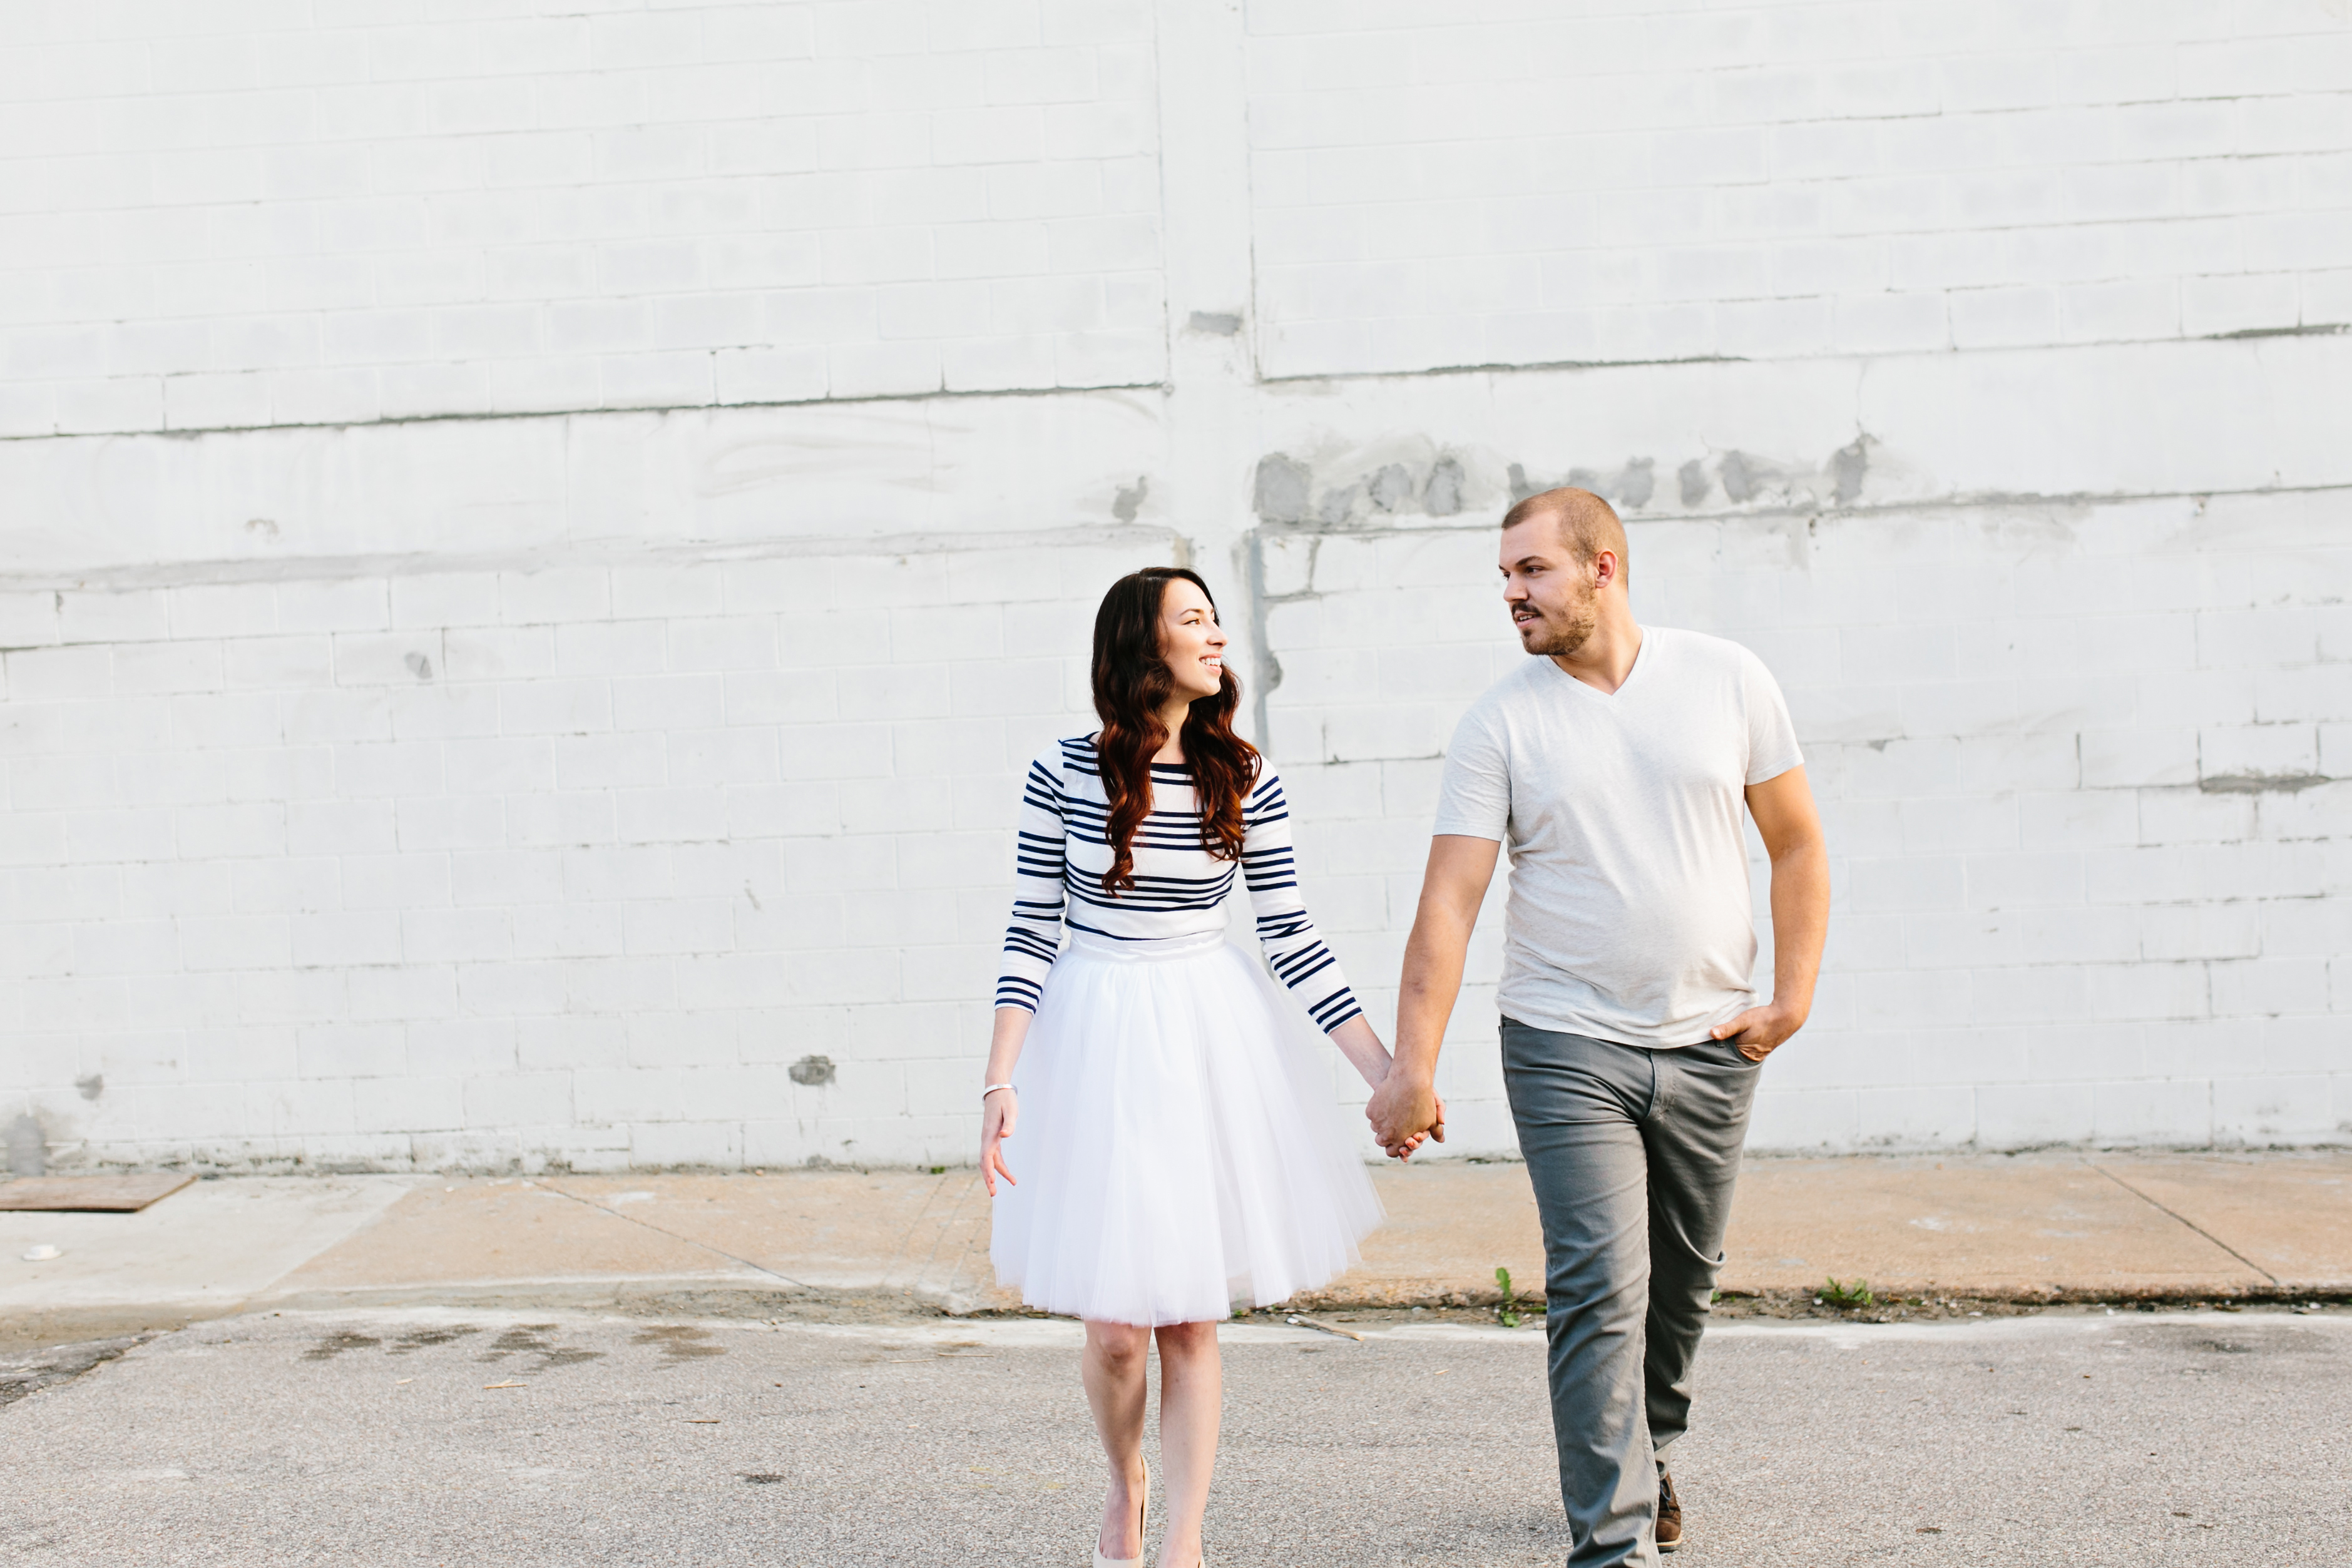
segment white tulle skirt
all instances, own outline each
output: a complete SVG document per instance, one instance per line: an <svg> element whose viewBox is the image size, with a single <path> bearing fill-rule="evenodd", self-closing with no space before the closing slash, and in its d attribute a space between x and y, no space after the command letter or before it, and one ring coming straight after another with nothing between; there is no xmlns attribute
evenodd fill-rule
<svg viewBox="0 0 2352 1568"><path fill-rule="evenodd" d="M1328 1044L1256 964L1217 935L1150 942L1117 942L1079 934L1052 966L1013 1079L1020 1101L1014 1135L1003 1148L1017 1184L998 1187L991 1250L999 1281L1033 1306L1066 1316L1143 1325L1222 1320L1237 1306L1272 1304L1329 1281L1358 1260L1358 1243L1382 1218L1363 1162L1342 1140L1332 1099Z"/></svg>

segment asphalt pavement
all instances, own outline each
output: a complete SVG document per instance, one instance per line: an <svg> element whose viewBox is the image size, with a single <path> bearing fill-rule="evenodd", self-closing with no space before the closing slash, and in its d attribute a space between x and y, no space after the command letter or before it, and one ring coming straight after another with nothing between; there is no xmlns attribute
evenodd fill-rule
<svg viewBox="0 0 2352 1568"><path fill-rule="evenodd" d="M275 1564L1073 1564L1086 1562L1101 1477L1076 1375L1076 1326L1042 1320L916 1318L848 1324L436 1307L255 1313L216 1320L93 1355L0 1409L0 1558L35 1565ZM2352 1545L2352 1310L2055 1311L1925 1325L1719 1323L1703 1355L1699 1417L1676 1465L1690 1534L1676 1567L1831 1563L2345 1564ZM1274 1323L1226 1328L1227 1422L1208 1539L1217 1564L1541 1564L1566 1554L1541 1385L1542 1334L1369 1312L1350 1319L1363 1343Z"/></svg>

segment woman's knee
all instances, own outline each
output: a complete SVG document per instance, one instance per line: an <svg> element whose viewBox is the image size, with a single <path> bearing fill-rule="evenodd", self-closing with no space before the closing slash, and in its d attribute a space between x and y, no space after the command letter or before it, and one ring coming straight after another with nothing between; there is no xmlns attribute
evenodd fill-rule
<svg viewBox="0 0 2352 1568"><path fill-rule="evenodd" d="M1215 1353L1217 1345L1217 1323L1211 1322L1164 1324L1156 1331L1163 1359L1189 1359Z"/></svg>
<svg viewBox="0 0 2352 1568"><path fill-rule="evenodd" d="M1100 1365L1118 1375L1139 1372L1148 1354L1152 1336L1151 1329L1129 1324L1088 1322L1087 1326L1088 1352Z"/></svg>

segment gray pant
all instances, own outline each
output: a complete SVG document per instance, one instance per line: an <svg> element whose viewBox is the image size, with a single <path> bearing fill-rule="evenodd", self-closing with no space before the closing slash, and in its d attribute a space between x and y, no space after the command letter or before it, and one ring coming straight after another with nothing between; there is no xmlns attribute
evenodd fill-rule
<svg viewBox="0 0 2352 1568"><path fill-rule="evenodd" d="M1501 1032L1506 1086L1541 1218L1546 1249L1549 1384L1563 1501L1572 1533L1570 1564L1654 1563L1658 1470L1687 1425L1694 1364L1717 1275L1740 1153L1759 1069L1725 1041L1654 1051L1533 1028L1506 1018Z"/></svg>

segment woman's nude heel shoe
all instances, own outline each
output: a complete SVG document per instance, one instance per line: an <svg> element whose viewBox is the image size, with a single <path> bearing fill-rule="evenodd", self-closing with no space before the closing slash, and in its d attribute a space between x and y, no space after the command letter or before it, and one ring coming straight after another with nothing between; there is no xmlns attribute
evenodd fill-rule
<svg viewBox="0 0 2352 1568"><path fill-rule="evenodd" d="M1093 1568L1140 1568L1149 1550L1141 1543L1148 1521L1149 1487L1149 1473L1147 1468L1141 1499L1139 1503L1139 1554L1132 1559L1119 1560L1110 1559L1100 1553L1098 1538L1095 1552Z"/></svg>

